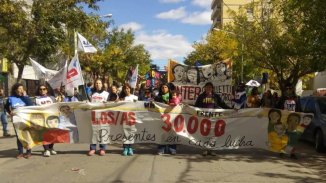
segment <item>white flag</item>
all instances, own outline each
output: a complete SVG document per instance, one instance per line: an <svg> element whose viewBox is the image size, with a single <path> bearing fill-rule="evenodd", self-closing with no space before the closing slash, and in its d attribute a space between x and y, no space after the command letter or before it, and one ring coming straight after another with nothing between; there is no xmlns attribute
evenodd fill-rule
<svg viewBox="0 0 326 183"><path fill-rule="evenodd" d="M65 85L66 76L67 72L67 60L65 63L65 66L58 71L57 74L52 77L48 82L50 86L54 89L61 89L59 88L63 85Z"/></svg>
<svg viewBox="0 0 326 183"><path fill-rule="evenodd" d="M46 82L47 81L49 80L59 71L53 70L48 69L41 65L37 62L34 60L30 58L30 60L32 64L34 71L38 78L39 79L44 78Z"/></svg>
<svg viewBox="0 0 326 183"><path fill-rule="evenodd" d="M138 75L138 63L136 67L133 71L132 74L132 75L129 81L129 83L131 87L132 88L136 88L137 81Z"/></svg>
<svg viewBox="0 0 326 183"><path fill-rule="evenodd" d="M97 51L97 50L91 43L86 40L86 38L81 35L82 34L77 33L78 39L77 43L78 51L82 51L86 53L96 53Z"/></svg>
<svg viewBox="0 0 326 183"><path fill-rule="evenodd" d="M78 58L78 56L76 53L75 57L73 57L68 67L68 71L67 71L65 87L66 91L70 96L73 95L74 88L77 87L77 89L79 85L84 85L84 82L80 65Z"/></svg>

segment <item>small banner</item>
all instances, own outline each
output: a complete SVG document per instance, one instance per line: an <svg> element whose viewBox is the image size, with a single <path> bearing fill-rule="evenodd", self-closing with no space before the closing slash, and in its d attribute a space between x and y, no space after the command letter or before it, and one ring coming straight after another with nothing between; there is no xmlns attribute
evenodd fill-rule
<svg viewBox="0 0 326 183"><path fill-rule="evenodd" d="M239 111L220 109L203 109L185 105L170 106L159 103L151 103L140 101L136 102L96 103L70 102L72 103L59 103L43 106L35 106L19 108L15 111L17 115L13 117L14 126L17 132L18 137L25 147L32 147L38 145L54 143L99 143L103 144L122 143L126 144L143 143L172 144L182 144L201 148L218 150L227 149L257 148L268 149L275 152L282 153L289 153L294 149L298 142L299 138L311 121L313 114L297 113L275 109L259 108L244 109Z"/></svg>
<svg viewBox="0 0 326 183"><path fill-rule="evenodd" d="M194 104L198 96L202 91L203 87L205 83L209 82L213 83L214 87L214 91L219 94L223 101L231 107L232 105L231 99L232 93L232 61L229 59L226 60L207 65L188 66L169 59L168 68L168 82L172 82L176 86L182 97L182 101L189 104Z"/></svg>

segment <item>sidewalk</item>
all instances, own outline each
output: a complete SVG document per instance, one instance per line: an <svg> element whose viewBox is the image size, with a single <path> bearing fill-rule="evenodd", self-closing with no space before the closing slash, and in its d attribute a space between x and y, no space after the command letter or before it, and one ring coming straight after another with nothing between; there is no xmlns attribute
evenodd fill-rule
<svg viewBox="0 0 326 183"><path fill-rule="evenodd" d="M316 154L312 146L303 143L301 148L302 152L299 160L294 160L287 158L280 158L276 155L268 151L255 149L218 151L218 156L214 157L210 156L204 157L200 155L201 150L186 146L178 146L178 154L174 156L170 155L159 156L155 155L157 146L153 144L147 144L135 145L135 155L128 157L121 156L121 145L108 145L109 149L104 157L96 155L89 157L86 154L89 148L89 144L56 144L54 148L58 151L58 155L53 156L46 158L42 156L42 147L33 148L33 156L29 159L15 159L16 152L16 139L14 136L10 138L0 138L0 162L1 166L0 173L1 182L79 182L187 182L285 182L325 182L326 178L325 162L326 164L325 154Z"/></svg>

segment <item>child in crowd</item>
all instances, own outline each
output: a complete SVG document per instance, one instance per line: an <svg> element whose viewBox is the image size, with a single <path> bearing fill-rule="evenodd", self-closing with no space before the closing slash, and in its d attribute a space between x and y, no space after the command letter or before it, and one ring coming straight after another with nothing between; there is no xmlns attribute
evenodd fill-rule
<svg viewBox="0 0 326 183"><path fill-rule="evenodd" d="M169 105L171 106L175 106L181 103L181 100L179 95L177 91L176 92L175 90L171 92L171 98L169 100Z"/></svg>

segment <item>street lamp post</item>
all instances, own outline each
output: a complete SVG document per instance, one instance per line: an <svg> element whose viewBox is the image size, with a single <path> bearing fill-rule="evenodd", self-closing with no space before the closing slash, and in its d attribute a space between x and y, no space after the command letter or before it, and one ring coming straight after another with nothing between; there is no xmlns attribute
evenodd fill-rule
<svg viewBox="0 0 326 183"><path fill-rule="evenodd" d="M243 52L244 48L243 40L241 40L241 74L240 72L241 83L243 83L243 75L244 61L243 54L244 56ZM238 36L238 34L236 34L233 32L222 30L223 29L214 28L215 31L220 31L228 33L233 35ZM244 33L243 31L241 37L244 38Z"/></svg>

